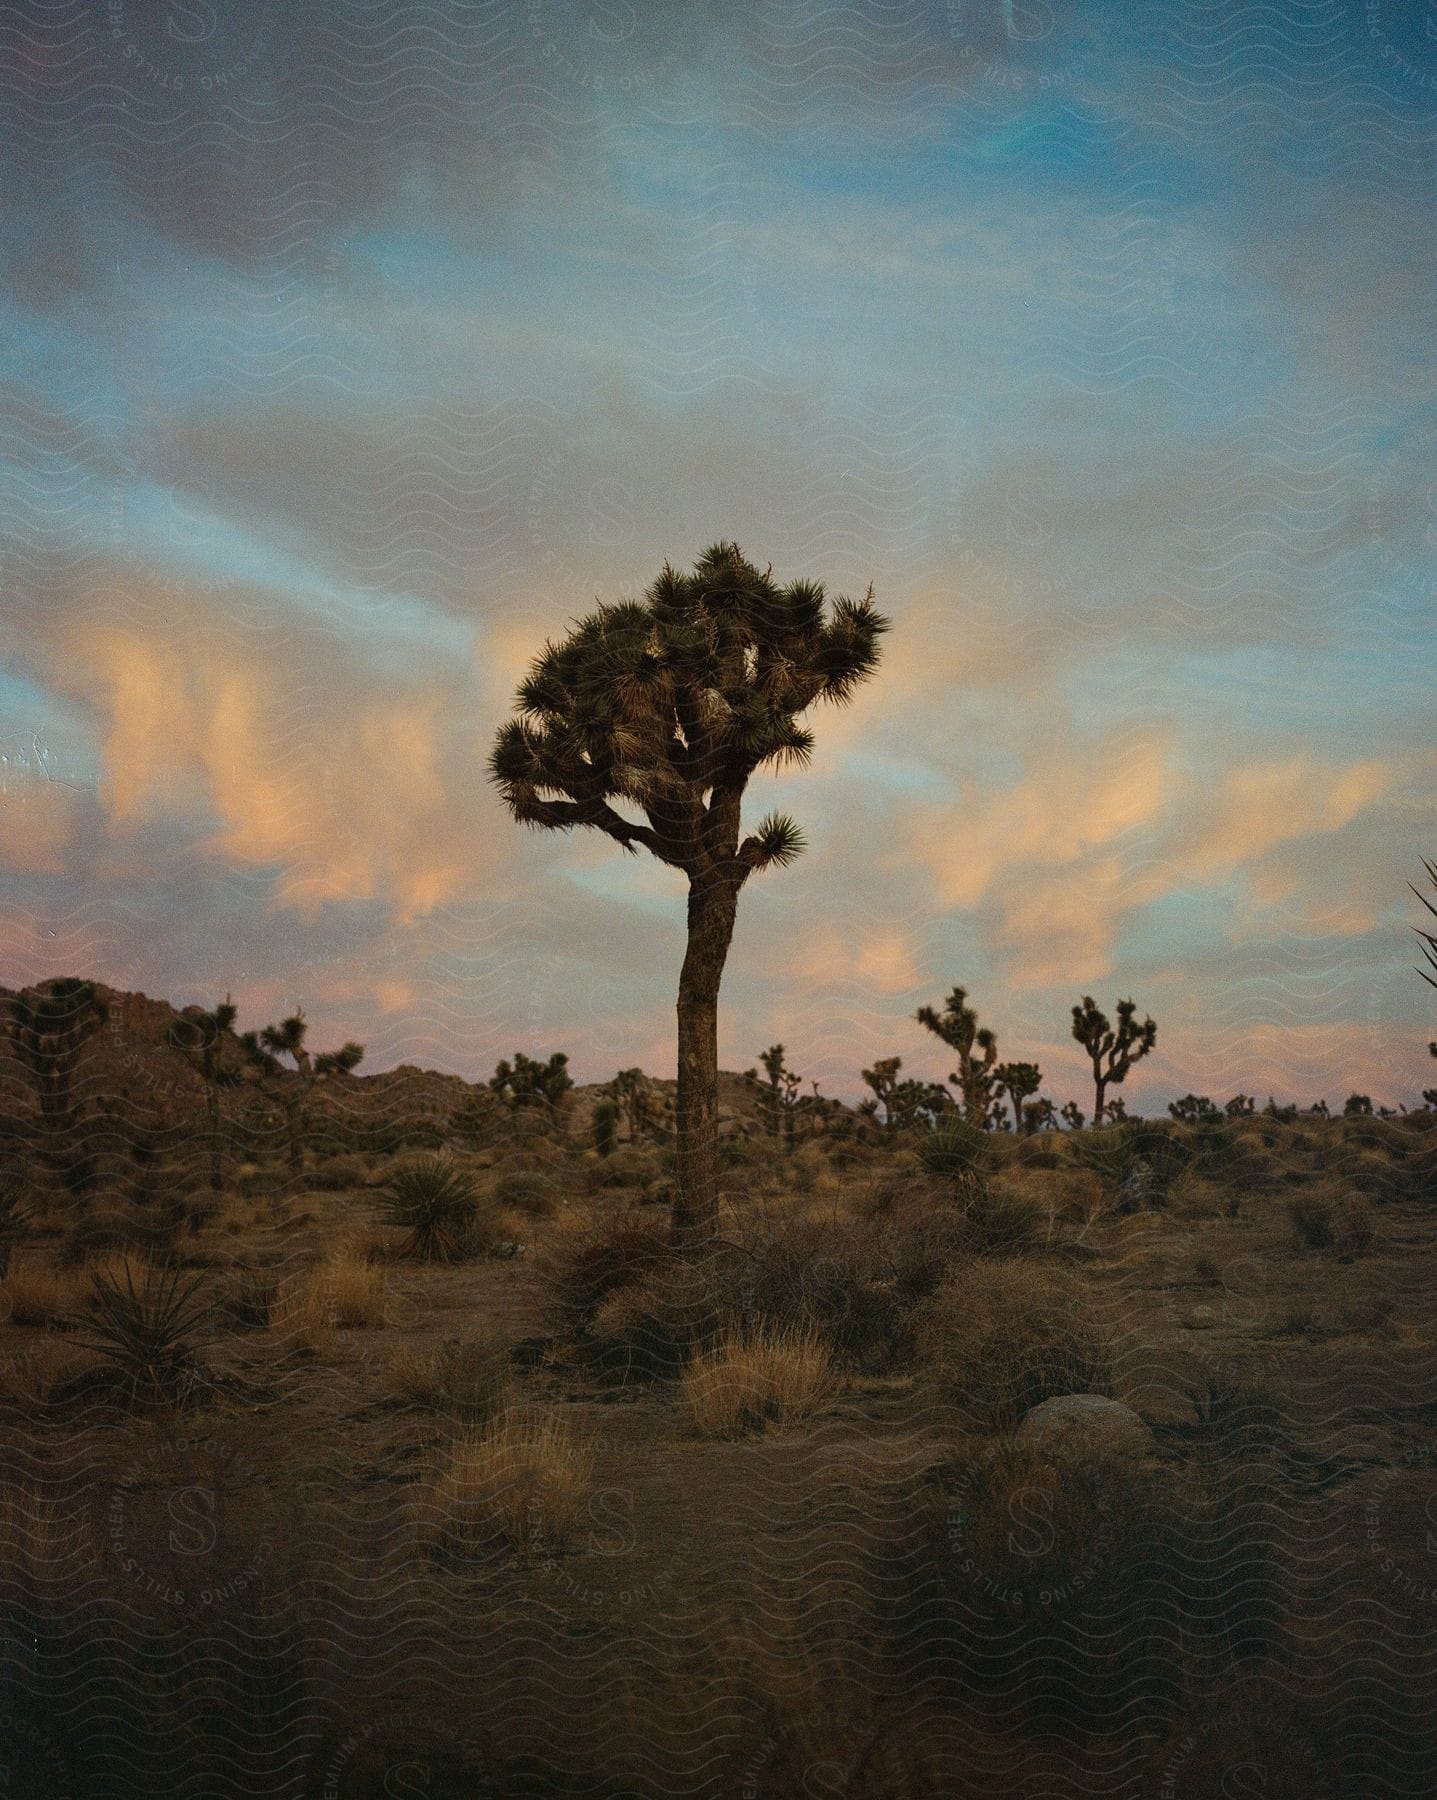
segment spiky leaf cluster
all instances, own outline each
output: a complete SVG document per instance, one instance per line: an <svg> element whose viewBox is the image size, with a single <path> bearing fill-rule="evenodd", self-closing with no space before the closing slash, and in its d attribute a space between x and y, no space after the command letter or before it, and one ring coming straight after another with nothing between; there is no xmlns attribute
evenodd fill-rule
<svg viewBox="0 0 1437 1800"><path fill-rule="evenodd" d="M382 1221L408 1233L403 1252L424 1261L454 1262L464 1256L472 1246L479 1207L479 1190L468 1173L444 1153L423 1156L397 1170L375 1201Z"/></svg>
<svg viewBox="0 0 1437 1800"><path fill-rule="evenodd" d="M94 1277L94 1317L78 1322L81 1336L88 1346L115 1364L132 1401L168 1404L183 1398L199 1376L193 1353L193 1337L210 1310L201 1293L203 1279L170 1267L146 1268L137 1284L132 1264L125 1262L119 1273L97 1272Z"/></svg>
<svg viewBox="0 0 1437 1800"><path fill-rule="evenodd" d="M739 805L747 780L759 769L808 763L814 743L800 716L821 699L843 704L877 666L879 637L888 626L871 598L826 600L822 584L799 580L783 586L745 560L735 544L718 543L705 552L689 575L667 565L642 600L600 606L537 656L517 695L518 716L501 728L491 760L491 776L516 819L539 827L599 829L631 850L641 846L694 879L736 862L738 876L791 861L804 847L793 820L773 814L739 844Z"/></svg>

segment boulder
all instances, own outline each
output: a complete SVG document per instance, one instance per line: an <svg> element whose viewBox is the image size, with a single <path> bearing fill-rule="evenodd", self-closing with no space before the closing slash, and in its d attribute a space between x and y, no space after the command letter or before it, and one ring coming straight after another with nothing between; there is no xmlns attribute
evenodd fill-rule
<svg viewBox="0 0 1437 1800"><path fill-rule="evenodd" d="M1018 1440L1056 1450L1071 1450L1092 1446L1144 1455L1156 1446L1151 1430L1131 1408L1111 1398L1088 1394L1070 1394L1049 1398L1028 1411L1015 1432Z"/></svg>

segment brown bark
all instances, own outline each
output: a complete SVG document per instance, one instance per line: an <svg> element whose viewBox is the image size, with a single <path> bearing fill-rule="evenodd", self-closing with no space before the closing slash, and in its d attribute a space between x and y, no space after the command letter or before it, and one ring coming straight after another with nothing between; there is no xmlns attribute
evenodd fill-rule
<svg viewBox="0 0 1437 1800"><path fill-rule="evenodd" d="M711 875L691 880L688 908L688 942L680 979L677 1008L678 1044L676 1191L671 1225L674 1241L682 1247L706 1243L718 1233L717 1077L717 1013L720 985L736 917L738 882L735 878Z"/></svg>

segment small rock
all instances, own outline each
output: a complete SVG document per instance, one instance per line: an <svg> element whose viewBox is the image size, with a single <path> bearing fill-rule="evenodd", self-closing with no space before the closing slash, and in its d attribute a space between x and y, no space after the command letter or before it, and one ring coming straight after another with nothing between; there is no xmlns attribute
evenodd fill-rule
<svg viewBox="0 0 1437 1800"><path fill-rule="evenodd" d="M506 1241L499 1244L492 1253L496 1258L503 1259L513 1258L525 1254L527 1250L527 1245L513 1241Z"/></svg>
<svg viewBox="0 0 1437 1800"><path fill-rule="evenodd" d="M1086 1394L1071 1394L1051 1398L1030 1409L1018 1426L1016 1436L1019 1441L1039 1443L1050 1448L1075 1447L1079 1441L1142 1454L1155 1447L1151 1430L1131 1408L1111 1398Z"/></svg>

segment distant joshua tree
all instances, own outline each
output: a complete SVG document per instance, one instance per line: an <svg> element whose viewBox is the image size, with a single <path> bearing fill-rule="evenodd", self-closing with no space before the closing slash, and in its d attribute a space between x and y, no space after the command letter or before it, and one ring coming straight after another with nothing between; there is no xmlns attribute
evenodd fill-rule
<svg viewBox="0 0 1437 1800"><path fill-rule="evenodd" d="M351 1040L338 1050L311 1057L306 1044L308 1025L302 1008L297 1008L293 1014L256 1032L244 1033L240 1041L263 1072L276 1073L284 1067L279 1059L286 1056L292 1060L299 1081L286 1085L283 1096L288 1120L289 1158L292 1169L299 1171L303 1166L308 1099L316 1079L322 1075L351 1072L363 1060L364 1047Z"/></svg>
<svg viewBox="0 0 1437 1800"><path fill-rule="evenodd" d="M187 1058L204 1083L209 1139L209 1181L212 1191L218 1192L223 1187L223 1128L219 1094L220 1087L239 1081L239 1071L222 1057L225 1035L232 1032L237 1018L237 1008L228 994L225 1000L208 1011L198 1007L187 1008L171 1029L171 1041Z"/></svg>
<svg viewBox="0 0 1437 1800"><path fill-rule="evenodd" d="M1022 1135L1026 1128L1026 1103L1041 1087L1041 1072L1037 1064L1029 1062L1004 1062L995 1066L993 1072L993 1084L996 1091L1006 1097L1012 1107L1015 1134Z"/></svg>
<svg viewBox="0 0 1437 1800"><path fill-rule="evenodd" d="M996 1036L990 1029L978 1027L976 1010L967 1004L967 990L956 985L949 995L941 1013L926 1005L919 1008L915 1018L957 1053L958 1068L948 1079L959 1089L965 1121L982 1127L988 1118L997 1052Z"/></svg>
<svg viewBox="0 0 1437 1800"><path fill-rule="evenodd" d="M1201 1096L1190 1093L1179 1100L1168 1105L1168 1111L1172 1118L1180 1122L1199 1124L1217 1123L1223 1116L1221 1109L1207 1096Z"/></svg>
<svg viewBox="0 0 1437 1800"><path fill-rule="evenodd" d="M1082 1004L1072 1008L1072 1035L1087 1051L1092 1067L1095 1092L1093 1123L1095 1127L1103 1124L1107 1088L1124 1081L1133 1064L1149 1053L1155 1045L1157 1026L1150 1016L1139 1026L1136 1022L1136 1004L1130 999L1117 1004L1118 1024L1116 1030L1090 996L1084 996Z"/></svg>
<svg viewBox="0 0 1437 1800"><path fill-rule="evenodd" d="M557 1051L545 1061L531 1058L521 1052L516 1052L512 1061L500 1060L488 1084L491 1091L505 1104L515 1108L543 1106L553 1115L574 1085L567 1069L568 1055Z"/></svg>
<svg viewBox="0 0 1437 1800"><path fill-rule="evenodd" d="M1075 1102L1070 1101L1063 1104L1059 1116L1066 1122L1070 1129L1077 1130L1082 1129L1085 1123L1085 1115Z"/></svg>
<svg viewBox="0 0 1437 1800"><path fill-rule="evenodd" d="M893 1131L934 1126L944 1114L953 1112L954 1102L943 1085L914 1078L898 1079L903 1060L898 1057L877 1059L873 1068L861 1071L862 1080L873 1090L874 1100L863 1102L859 1110L876 1119L881 1106L884 1126Z"/></svg>
<svg viewBox="0 0 1437 1800"><path fill-rule="evenodd" d="M808 1103L808 1097L802 1094L802 1077L785 1066L785 1046L776 1043L761 1054L759 1060L765 1072L766 1081L760 1084L756 1068L746 1071L746 1079L757 1088L767 1128L773 1136L782 1135L786 1145L792 1149L797 1115Z"/></svg>
<svg viewBox="0 0 1437 1800"><path fill-rule="evenodd" d="M792 862L804 845L793 819L772 813L745 837L740 820L745 789L757 770L809 762L814 740L799 718L818 701L845 702L875 671L887 622L868 597L826 602L822 586L802 579L781 587L727 541L706 549L689 575L666 566L642 600L599 606L536 658L517 695L518 716L501 727L491 759L491 776L515 819L540 828L600 830L631 852L640 846L687 877L687 948L679 980L675 1240L684 1245L708 1241L718 1228L717 1007L740 892L752 874Z"/></svg>

